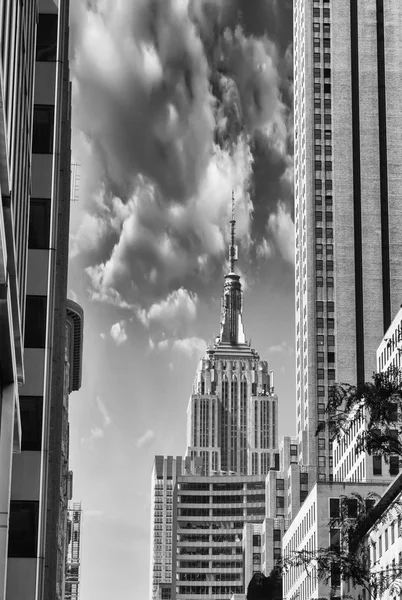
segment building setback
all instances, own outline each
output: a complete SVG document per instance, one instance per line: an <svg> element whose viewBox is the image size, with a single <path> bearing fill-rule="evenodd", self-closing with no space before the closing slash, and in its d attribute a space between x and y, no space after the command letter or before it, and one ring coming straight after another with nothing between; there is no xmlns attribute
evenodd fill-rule
<svg viewBox="0 0 402 600"><path fill-rule="evenodd" d="M402 298L402 197L402 149L399 132L402 101L399 88L402 66L398 58L402 50L400 28L402 5L398 0L296 0L294 6L295 157L296 291L297 430L301 462L316 466L319 481L332 479L330 436L328 430L319 441L315 434L319 421L325 421L324 411L329 387L335 380L355 384L369 379L376 367L375 354L378 342L389 326Z"/></svg>

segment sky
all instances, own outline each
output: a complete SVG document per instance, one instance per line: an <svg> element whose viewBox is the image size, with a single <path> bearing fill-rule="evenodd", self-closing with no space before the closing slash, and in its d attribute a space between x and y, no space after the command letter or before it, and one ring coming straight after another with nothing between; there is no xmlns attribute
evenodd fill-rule
<svg viewBox="0 0 402 600"><path fill-rule="evenodd" d="M279 398L279 436L295 434L293 153L292 0L74 0L71 4L70 52L73 89L73 161L80 165L76 199L71 206L69 296L83 306L85 316L82 388L70 396L70 465L74 472L74 500L83 502L81 600L125 600L149 598L150 485L154 455L182 455L186 448L186 410L198 361L219 331L220 297L227 266L232 189L235 195L236 231L244 296L244 321L246 337L275 373L275 390Z"/></svg>

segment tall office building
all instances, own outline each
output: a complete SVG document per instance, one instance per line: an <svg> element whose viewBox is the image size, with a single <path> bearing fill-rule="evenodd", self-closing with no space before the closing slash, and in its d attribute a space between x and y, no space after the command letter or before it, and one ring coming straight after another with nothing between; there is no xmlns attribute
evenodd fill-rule
<svg viewBox="0 0 402 600"><path fill-rule="evenodd" d="M68 241L70 192L70 91L68 53L69 0L43 0L31 2L5 0L0 7L1 53L0 185L1 189L0 222L0 340L1 377L0 430L0 600L31 598L36 600L62 598L59 534L63 516L61 488L68 485L68 471L64 470L65 448L65 423L64 419Z"/></svg>
<svg viewBox="0 0 402 600"><path fill-rule="evenodd" d="M187 420L187 454L191 457L202 457L204 475L220 473L244 475L266 474L271 467L279 468L277 429L278 399L273 389L273 372L269 372L267 361L262 361L245 337L242 318L243 306L243 296L239 275L235 273L235 262L237 258L237 248L234 241L235 231L235 221L232 215L231 228L231 241L229 257L230 272L225 275L221 307L220 333L212 347L207 349L205 358L201 360L194 380L193 391L189 401Z"/></svg>
<svg viewBox="0 0 402 600"><path fill-rule="evenodd" d="M368 380L376 368L375 351L402 299L402 205L400 193L402 180L402 146L400 142L400 118L402 103L399 85L402 75L402 65L398 58L402 51L401 23L402 4L396 0L295 0L294 7L295 157L296 289L297 430L300 462L316 466L319 481L332 479L331 445L328 427L316 437L317 424L326 420L324 412L330 386L334 381L356 383Z"/></svg>

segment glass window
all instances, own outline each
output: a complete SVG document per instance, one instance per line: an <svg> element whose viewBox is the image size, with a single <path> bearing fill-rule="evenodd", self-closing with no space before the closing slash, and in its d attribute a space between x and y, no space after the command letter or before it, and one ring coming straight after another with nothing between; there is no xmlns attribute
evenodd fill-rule
<svg viewBox="0 0 402 600"><path fill-rule="evenodd" d="M332 277L327 277L326 284L327 282L327 287L330 288L330 287L334 287L334 278Z"/></svg>
<svg viewBox="0 0 402 600"><path fill-rule="evenodd" d="M328 346L334 346L335 344L335 336L333 335L328 335Z"/></svg>
<svg viewBox="0 0 402 600"><path fill-rule="evenodd" d="M325 450L325 439L323 439L319 438L318 441L318 449L321 450Z"/></svg>
<svg viewBox="0 0 402 600"><path fill-rule="evenodd" d="M327 325L328 329L334 329L334 319L332 318L328 318L327 321Z"/></svg>
<svg viewBox="0 0 402 600"><path fill-rule="evenodd" d="M324 306L324 302L322 301L317 301L316 304L316 308L317 312L323 312Z"/></svg>
<svg viewBox="0 0 402 600"><path fill-rule="evenodd" d="M323 277L316 277L316 287L323 287Z"/></svg>
<svg viewBox="0 0 402 600"><path fill-rule="evenodd" d="M24 345L27 348L45 348L46 332L46 312L47 300L46 296L40 296L26 295L26 302L25 334Z"/></svg>
<svg viewBox="0 0 402 600"><path fill-rule="evenodd" d="M54 112L54 107L51 105L34 105L34 111L33 132L32 151L33 153L46 154L52 153L53 149L53 134Z"/></svg>
<svg viewBox="0 0 402 600"><path fill-rule="evenodd" d="M40 13L37 29L36 56L36 61L56 61L57 45L57 37L58 15L54 14Z"/></svg>
<svg viewBox="0 0 402 600"><path fill-rule="evenodd" d="M20 396L20 406L21 420L22 434L21 451L41 451L42 433L42 418L43 400L42 396Z"/></svg>
<svg viewBox="0 0 402 600"><path fill-rule="evenodd" d="M276 501L276 507L279 508L284 508L284 497L282 496L277 496Z"/></svg>
<svg viewBox="0 0 402 600"><path fill-rule="evenodd" d="M49 248L50 218L50 199L41 199L31 198L30 203L29 228L29 234L28 247L32 249L45 249Z"/></svg>
<svg viewBox="0 0 402 600"><path fill-rule="evenodd" d="M319 351L317 353L317 362L319 363L324 362L324 353Z"/></svg>
<svg viewBox="0 0 402 600"><path fill-rule="evenodd" d="M334 363L335 361L335 353L333 352L328 352L328 363Z"/></svg>
<svg viewBox="0 0 402 600"><path fill-rule="evenodd" d="M10 507L8 557L25 558L35 558L37 554L38 518L39 504L37 501L11 501Z"/></svg>
<svg viewBox="0 0 402 600"><path fill-rule="evenodd" d="M323 386L317 386L317 396L320 397L325 397L325 387Z"/></svg>
<svg viewBox="0 0 402 600"><path fill-rule="evenodd" d="M279 490L284 490L284 479L276 479L276 489Z"/></svg>
<svg viewBox="0 0 402 600"><path fill-rule="evenodd" d="M373 455L372 460L373 458L373 475L382 475L382 457L379 455Z"/></svg>
<svg viewBox="0 0 402 600"><path fill-rule="evenodd" d="M335 370L333 369L329 369L328 372L328 378L330 381L334 381L335 379Z"/></svg>

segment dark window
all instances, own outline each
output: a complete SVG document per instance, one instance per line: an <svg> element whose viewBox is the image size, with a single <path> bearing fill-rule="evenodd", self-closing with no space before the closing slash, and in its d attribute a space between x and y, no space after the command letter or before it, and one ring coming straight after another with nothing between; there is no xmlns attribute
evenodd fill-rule
<svg viewBox="0 0 402 600"><path fill-rule="evenodd" d="M382 475L382 457L379 455L373 455L372 460L373 458L373 475Z"/></svg>
<svg viewBox="0 0 402 600"><path fill-rule="evenodd" d="M399 456L391 456L389 459L389 472L391 476L394 476L399 474Z"/></svg>
<svg viewBox="0 0 402 600"><path fill-rule="evenodd" d="M284 479L276 479L276 489L279 490L284 490Z"/></svg>
<svg viewBox="0 0 402 600"><path fill-rule="evenodd" d="M318 439L318 449L321 450L325 450L325 439Z"/></svg>
<svg viewBox="0 0 402 600"><path fill-rule="evenodd" d="M317 328L323 328L324 326L324 319L322 318L317 318L316 320L316 324Z"/></svg>
<svg viewBox="0 0 402 600"><path fill-rule="evenodd" d="M35 105L34 110L33 135L32 148L32 153L49 154L53 152L53 133L54 113L54 109L52 105Z"/></svg>
<svg viewBox="0 0 402 600"><path fill-rule="evenodd" d="M324 353L319 351L317 353L317 362L319 363L324 362Z"/></svg>
<svg viewBox="0 0 402 600"><path fill-rule="evenodd" d="M330 46L330 39L324 39L323 42L324 48L329 48Z"/></svg>
<svg viewBox="0 0 402 600"><path fill-rule="evenodd" d="M276 507L279 508L284 508L284 497L280 496L277 496L276 501Z"/></svg>
<svg viewBox="0 0 402 600"><path fill-rule="evenodd" d="M29 236L28 247L32 249L45 249L49 247L50 217L50 200L46 199L30 199Z"/></svg>
<svg viewBox="0 0 402 600"><path fill-rule="evenodd" d="M321 129L315 129L314 132L314 139L321 139L322 137Z"/></svg>
<svg viewBox="0 0 402 600"><path fill-rule="evenodd" d="M322 168L322 162L320 161L315 161L315 170L320 171Z"/></svg>
<svg viewBox="0 0 402 600"><path fill-rule="evenodd" d="M322 180L320 179L316 179L315 182L315 189L322 189Z"/></svg>
<svg viewBox="0 0 402 600"><path fill-rule="evenodd" d="M333 244L328 244L327 242L326 248L326 252L328 255L332 255L333 253Z"/></svg>
<svg viewBox="0 0 402 600"><path fill-rule="evenodd" d="M41 451L42 431L42 416L43 398L40 396L20 396L20 408L21 418L22 434L21 451Z"/></svg>
<svg viewBox="0 0 402 600"><path fill-rule="evenodd" d="M323 386L317 386L317 396L320 397L325 397L325 387Z"/></svg>
<svg viewBox="0 0 402 600"><path fill-rule="evenodd" d="M33 296L27 295L26 300L25 336L24 344L26 348L45 348L46 328L46 304L47 298L44 296Z"/></svg>
<svg viewBox="0 0 402 600"><path fill-rule="evenodd" d="M316 231L316 238L322 238L323 233L323 229L321 228L316 228L315 233Z"/></svg>
<svg viewBox="0 0 402 600"><path fill-rule="evenodd" d="M322 221L323 215L322 211L316 211L315 213L315 217L316 221Z"/></svg>
<svg viewBox="0 0 402 600"><path fill-rule="evenodd" d="M253 546L257 546L257 547L261 546L261 536L257 534L255 535L253 535Z"/></svg>
<svg viewBox="0 0 402 600"><path fill-rule="evenodd" d="M327 321L327 325L328 329L334 329L335 323L333 318L328 318Z"/></svg>
<svg viewBox="0 0 402 600"><path fill-rule="evenodd" d="M297 444L291 444L290 447L290 456L297 456L298 454L298 449Z"/></svg>
<svg viewBox="0 0 402 600"><path fill-rule="evenodd" d="M323 277L316 277L316 287L323 287Z"/></svg>
<svg viewBox="0 0 402 600"><path fill-rule="evenodd" d="M335 353L333 352L328 352L328 363L334 363L335 361Z"/></svg>
<svg viewBox="0 0 402 600"><path fill-rule="evenodd" d="M308 484L308 473L300 473L300 484Z"/></svg>
<svg viewBox="0 0 402 600"><path fill-rule="evenodd" d="M11 501L10 506L9 536L8 557L27 558L35 558L37 555L38 519L39 503L35 501Z"/></svg>
<svg viewBox="0 0 402 600"><path fill-rule="evenodd" d="M56 61L57 45L57 36L58 14L47 14L41 13L39 16L39 20L37 30L36 59L38 61Z"/></svg>
<svg viewBox="0 0 402 600"><path fill-rule="evenodd" d="M324 78L330 78L331 76L331 69L329 68L324 68Z"/></svg>
<svg viewBox="0 0 402 600"><path fill-rule="evenodd" d="M334 303L333 301L329 301L327 304L327 311L330 312L334 312ZM328 262L327 260L327 264L328 266Z"/></svg>
<svg viewBox="0 0 402 600"><path fill-rule="evenodd" d="M317 345L319 346L324 345L324 336L322 335L317 335Z"/></svg>
<svg viewBox="0 0 402 600"><path fill-rule="evenodd" d="M331 93L331 84L325 83L324 86L324 93Z"/></svg>
<svg viewBox="0 0 402 600"><path fill-rule="evenodd" d="M320 83L315 83L314 86L314 92L316 93L320 93L321 89Z"/></svg>
<svg viewBox="0 0 402 600"><path fill-rule="evenodd" d="M314 123L316 124L320 124L321 122L321 114L314 114Z"/></svg>
<svg viewBox="0 0 402 600"><path fill-rule="evenodd" d="M325 413L325 404L323 403L318 403L318 414L321 415Z"/></svg>
<svg viewBox="0 0 402 600"><path fill-rule="evenodd" d="M274 560L280 560L281 558L281 548L274 548L273 552L273 556Z"/></svg>
<svg viewBox="0 0 402 600"><path fill-rule="evenodd" d="M316 269L319 270L323 270L323 260L316 260Z"/></svg>
<svg viewBox="0 0 402 600"><path fill-rule="evenodd" d="M334 287L334 278L332 277L327 277L327 287Z"/></svg>
<svg viewBox="0 0 402 600"><path fill-rule="evenodd" d="M334 346L335 344L335 336L332 335L328 335L328 346Z"/></svg>
<svg viewBox="0 0 402 600"><path fill-rule="evenodd" d="M302 490L300 492L300 503L303 503L305 499L306 499L308 495L308 491Z"/></svg>
<svg viewBox="0 0 402 600"><path fill-rule="evenodd" d="M334 381L335 379L335 370L333 369L329 369L328 372L328 378L330 381Z"/></svg>
<svg viewBox="0 0 402 600"><path fill-rule="evenodd" d="M322 301L317 301L316 304L316 308L317 312L323 312L324 306L324 302Z"/></svg>
<svg viewBox="0 0 402 600"><path fill-rule="evenodd" d="M273 532L273 541L281 541L281 530L279 529L274 529Z"/></svg>
<svg viewBox="0 0 402 600"><path fill-rule="evenodd" d="M318 254L322 254L323 252L323 245L321 244L316 244L316 253Z"/></svg>
<svg viewBox="0 0 402 600"><path fill-rule="evenodd" d="M332 161L325 161L325 171L332 171Z"/></svg>
<svg viewBox="0 0 402 600"><path fill-rule="evenodd" d="M339 499L334 498L330 498L329 501L329 506L330 518L334 518L339 517Z"/></svg>

